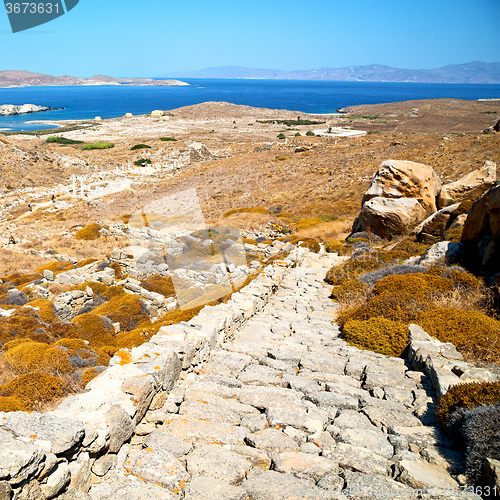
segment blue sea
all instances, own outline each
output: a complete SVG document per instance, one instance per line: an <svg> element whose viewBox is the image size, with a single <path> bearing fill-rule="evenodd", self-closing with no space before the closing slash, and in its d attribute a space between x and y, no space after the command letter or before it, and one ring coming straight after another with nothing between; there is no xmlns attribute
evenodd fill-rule
<svg viewBox="0 0 500 500"><path fill-rule="evenodd" d="M92 119L98 116L109 118L122 116L126 113L145 114L157 109L167 110L208 101L225 101L237 104L278 109L284 109L309 113L335 113L337 109L353 105L382 103L420 99L451 98L474 100L484 98L500 98L500 84L438 84L318 81L270 80L190 79L184 79L191 86L173 87L106 86L29 87L5 89L0 88L0 104L22 105L27 103L66 109L11 117L0 117L0 128L14 131L53 128L53 125L29 124L25 122L32 120Z"/></svg>

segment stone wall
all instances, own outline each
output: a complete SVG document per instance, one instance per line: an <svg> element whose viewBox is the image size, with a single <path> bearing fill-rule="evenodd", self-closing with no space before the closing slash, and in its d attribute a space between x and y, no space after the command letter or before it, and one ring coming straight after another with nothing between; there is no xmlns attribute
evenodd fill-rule
<svg viewBox="0 0 500 500"><path fill-rule="evenodd" d="M87 492L90 487L92 474L101 474L119 461L121 447L136 433L140 435L147 426L161 417L155 413L162 407L178 380L186 377L194 368L207 360L212 350L224 342L250 318L264 307L271 295L277 290L289 267L297 265L309 251L303 248L296 248L286 258L264 268L260 275L242 290L234 294L229 302L215 306L207 306L191 321L161 328L146 344L130 350L122 349L112 359L108 368L89 383L84 393L68 397L54 410L47 413L27 412L0 413L0 499L56 498L63 491Z"/></svg>

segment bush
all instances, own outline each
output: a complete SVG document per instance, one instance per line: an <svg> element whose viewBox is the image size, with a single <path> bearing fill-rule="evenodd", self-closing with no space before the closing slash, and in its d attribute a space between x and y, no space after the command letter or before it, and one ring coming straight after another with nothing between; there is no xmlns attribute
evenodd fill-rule
<svg viewBox="0 0 500 500"><path fill-rule="evenodd" d="M29 341L31 342L24 342L10 349L4 353L3 359L6 365L13 370L19 373L27 373L37 370L47 374L56 374L68 372L72 370L68 357L62 350L52 347L44 343Z"/></svg>
<svg viewBox="0 0 500 500"><path fill-rule="evenodd" d="M41 274L42 275L45 270L49 270L53 272L54 274L55 275L66 270L70 268L74 265L70 262L66 261L56 261L44 265L39 268L38 267L37 273Z"/></svg>
<svg viewBox="0 0 500 500"><path fill-rule="evenodd" d="M151 164L151 160L149 159L148 159L141 158L133 162L136 166L144 166L146 164Z"/></svg>
<svg viewBox="0 0 500 500"><path fill-rule="evenodd" d="M447 429L448 421L453 412L459 409L470 409L484 405L491 405L500 402L500 382L470 382L472 383L459 384L451 387L447 392L440 400L436 410L436 416L438 424L442 429Z"/></svg>
<svg viewBox="0 0 500 500"><path fill-rule="evenodd" d="M148 145L144 144L136 144L138 145L134 145L131 149L131 151L133 151L141 149L148 149L152 148Z"/></svg>
<svg viewBox="0 0 500 500"><path fill-rule="evenodd" d="M348 277L356 277L366 273L366 272L375 270L383 266L384 264L374 257L365 257L361 258L351 258L348 262L341 266L334 266L328 271L325 277L326 282L332 285L336 285L341 284L342 280Z"/></svg>
<svg viewBox="0 0 500 500"><path fill-rule="evenodd" d="M8 282L17 287L36 280L44 278L42 274L37 273L25 275L18 273L15 273L8 275L1 278L4 283Z"/></svg>
<svg viewBox="0 0 500 500"><path fill-rule="evenodd" d="M301 136L300 132L296 132L295 137L300 137Z"/></svg>
<svg viewBox="0 0 500 500"><path fill-rule="evenodd" d="M326 252L331 253L336 253L341 256L346 255L350 253L350 248L346 247L344 242L339 240L333 240L326 243L325 248Z"/></svg>
<svg viewBox="0 0 500 500"><path fill-rule="evenodd" d="M346 279L339 285L334 286L332 290L331 297L333 299L340 302L346 302L356 300L361 298L365 296L368 290L368 286L355 278L349 278L351 279Z"/></svg>
<svg viewBox="0 0 500 500"><path fill-rule="evenodd" d="M22 401L15 397L10 397L0 396L0 412L8 412L23 411L27 411L28 408Z"/></svg>
<svg viewBox="0 0 500 500"><path fill-rule="evenodd" d="M93 314L107 317L112 323L119 322L122 331L129 331L135 329L140 324L149 320L149 315L144 304L138 296L126 293L121 296L115 297L108 302L101 305L94 310Z"/></svg>
<svg viewBox="0 0 500 500"><path fill-rule="evenodd" d="M46 143L54 143L68 145L78 144L82 144L85 142L83 141L70 139L63 137L55 136L51 136L46 139Z"/></svg>
<svg viewBox="0 0 500 500"><path fill-rule="evenodd" d="M98 347L113 345L116 343L114 332L110 321L92 312L79 315L73 318L72 322L80 326L84 334L83 336L84 340L88 340L91 346Z"/></svg>
<svg viewBox="0 0 500 500"><path fill-rule="evenodd" d="M315 133L311 131L307 131L306 134L306 136L315 136Z"/></svg>
<svg viewBox="0 0 500 500"><path fill-rule="evenodd" d="M373 297L365 304L348 310L344 312L337 318L337 322L342 325L351 320L366 320L381 317L395 321L399 321L407 323L414 322L422 312L428 310L430 306L428 302L415 299L411 294L403 293L394 294L385 294Z"/></svg>
<svg viewBox="0 0 500 500"><path fill-rule="evenodd" d="M285 134L281 133L276 137L279 139L284 139L286 138Z"/></svg>
<svg viewBox="0 0 500 500"><path fill-rule="evenodd" d="M384 294L392 294L403 293L408 294L419 300L426 300L430 299L432 294L436 292L450 292L453 288L453 281L442 277L429 274L419 273L411 273L409 274L395 274L382 278L374 287L372 293L374 297Z"/></svg>
<svg viewBox="0 0 500 500"><path fill-rule="evenodd" d="M359 280L371 286L375 285L378 281L388 276L395 275L403 275L411 273L419 273L426 272L428 269L422 266L410 265L397 265L391 265L363 274L359 276Z"/></svg>
<svg viewBox="0 0 500 500"><path fill-rule="evenodd" d="M177 139L168 137L163 137L158 140L165 142L173 141L177 141Z"/></svg>
<svg viewBox="0 0 500 500"><path fill-rule="evenodd" d="M113 269L115 272L115 278L116 280L120 280L124 279L127 275L127 274L123 272L122 266L117 262L112 262L109 267Z"/></svg>
<svg viewBox="0 0 500 500"><path fill-rule="evenodd" d="M500 335L500 322L477 311L467 311L449 308L437 308L420 314L415 320L426 332L444 342L452 342L458 350L468 356L472 355L476 358L486 361L499 362L500 346L498 342Z"/></svg>
<svg viewBox="0 0 500 500"><path fill-rule="evenodd" d="M0 386L0 396L7 397L12 397L16 399L29 410L36 408L41 404L49 402L64 395L64 383L60 378L40 373L32 373L19 376Z"/></svg>
<svg viewBox="0 0 500 500"><path fill-rule="evenodd" d="M308 237L303 237L296 235L287 236L283 241L292 243L301 247L305 247L314 253L318 253L321 249L319 241L317 239Z"/></svg>
<svg viewBox="0 0 500 500"><path fill-rule="evenodd" d="M297 224L297 229L298 231L302 231L316 226L324 223L323 219L317 218L311 218L309 219L303 219L298 221Z"/></svg>
<svg viewBox="0 0 500 500"><path fill-rule="evenodd" d="M500 404L481 406L463 412L461 432L466 443L466 474L470 484L478 484L485 476L485 467L486 458L500 460Z"/></svg>
<svg viewBox="0 0 500 500"><path fill-rule="evenodd" d="M157 274L152 276L151 276L145 280L141 280L141 284L143 288L150 292L158 293L166 297L175 297L175 289L171 277L165 277Z"/></svg>
<svg viewBox="0 0 500 500"><path fill-rule="evenodd" d="M265 214L265 215L269 214L269 210L263 207L254 207L248 208L244 207L244 208L233 209L225 212L222 217L228 217L235 214L244 213L254 213Z"/></svg>
<svg viewBox="0 0 500 500"><path fill-rule="evenodd" d="M81 240L93 240L97 239L101 237L100 229L102 229L102 226L96 223L89 223L84 227L80 229L75 233L74 238Z"/></svg>
<svg viewBox="0 0 500 500"><path fill-rule="evenodd" d="M276 161L285 161L289 159L287 156L281 155L275 158Z"/></svg>
<svg viewBox="0 0 500 500"><path fill-rule="evenodd" d="M389 356L402 356L409 342L409 330L405 323L397 321L392 321L386 318L380 317L359 321L356 320L348 322L343 326L341 336L350 344L362 349L366 349Z"/></svg>
<svg viewBox="0 0 500 500"><path fill-rule="evenodd" d="M97 141L96 143L90 144L86 144L83 148L83 150L107 149L113 148L115 145L112 143L104 141Z"/></svg>

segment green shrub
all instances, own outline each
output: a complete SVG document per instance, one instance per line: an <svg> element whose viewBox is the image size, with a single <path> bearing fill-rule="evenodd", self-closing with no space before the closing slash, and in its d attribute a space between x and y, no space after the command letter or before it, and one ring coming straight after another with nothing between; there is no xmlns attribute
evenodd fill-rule
<svg viewBox="0 0 500 500"><path fill-rule="evenodd" d="M92 144L87 144L82 148L85 150L105 149L109 149L114 147L115 146L113 143L104 141L98 141Z"/></svg>
<svg viewBox="0 0 500 500"><path fill-rule="evenodd" d="M386 318L380 317L360 321L356 320L348 322L343 325L341 336L350 344L362 349L366 349L389 356L393 356L397 357L402 356L409 342L409 330L405 323L397 321L392 321Z"/></svg>
<svg viewBox="0 0 500 500"><path fill-rule="evenodd" d="M70 139L63 137L55 136L51 136L46 139L46 143L54 143L67 145L78 144L82 144L85 142L83 141Z"/></svg>
<svg viewBox="0 0 500 500"><path fill-rule="evenodd" d="M300 132L296 132L295 137L300 137L301 136Z"/></svg>
<svg viewBox="0 0 500 500"><path fill-rule="evenodd" d="M315 133L311 131L307 131L306 134L306 136L315 136Z"/></svg>
<svg viewBox="0 0 500 500"><path fill-rule="evenodd" d="M285 134L281 133L278 135L278 139L284 139L286 138Z"/></svg>
<svg viewBox="0 0 500 500"><path fill-rule="evenodd" d="M137 166L144 166L146 164L151 164L151 160L149 159L148 159L141 158L133 162Z"/></svg>
<svg viewBox="0 0 500 500"><path fill-rule="evenodd" d="M448 420L453 412L460 408L470 409L484 405L491 405L500 402L500 382L470 382L472 383L459 384L452 387L446 393L440 400L436 410L436 414L438 425L444 429L447 426Z"/></svg>
<svg viewBox="0 0 500 500"><path fill-rule="evenodd" d="M177 139L168 137L163 137L158 140L165 142L176 141L177 141Z"/></svg>
<svg viewBox="0 0 500 500"><path fill-rule="evenodd" d="M141 144L134 145L131 149L131 151L133 151L141 149L148 149L152 148L148 145L144 144L141 143Z"/></svg>

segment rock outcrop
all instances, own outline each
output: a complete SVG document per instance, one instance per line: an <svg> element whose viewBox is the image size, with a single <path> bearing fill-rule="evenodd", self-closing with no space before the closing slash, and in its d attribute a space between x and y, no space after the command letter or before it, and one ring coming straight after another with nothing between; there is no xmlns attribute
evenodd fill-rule
<svg viewBox="0 0 500 500"><path fill-rule="evenodd" d="M36 105L30 104L25 104L20 106L16 105L0 105L0 116L6 116L32 113L46 111L53 109L53 108Z"/></svg>
<svg viewBox="0 0 500 500"><path fill-rule="evenodd" d="M407 198L395 199L380 197L375 197L364 203L358 219L362 230L369 230L381 237L387 238L393 235L401 234L408 231L425 218L426 212L420 203L414 198Z"/></svg>
<svg viewBox="0 0 500 500"><path fill-rule="evenodd" d="M452 183L443 185L439 194L438 203L438 207L442 209L452 204L467 200L473 200L480 196L494 185L496 178L496 163L488 160L481 169L476 170L470 173L458 180Z"/></svg>
<svg viewBox="0 0 500 500"><path fill-rule="evenodd" d="M432 167L419 163L409 161L391 160L386 160L381 165L379 169L374 176L370 186L364 195L362 201L363 205L368 201L375 197L394 198L415 198L425 210L426 215L430 215L437 210L436 203L436 199L439 194L441 187L440 182Z"/></svg>
<svg viewBox="0 0 500 500"><path fill-rule="evenodd" d="M468 214L460 242L464 245L464 263L471 270L484 276L493 278L496 275L500 274L500 185L496 185L475 201L471 209Z"/></svg>

